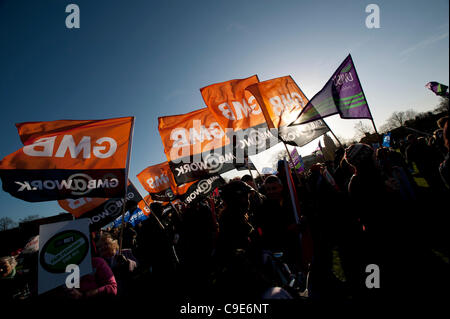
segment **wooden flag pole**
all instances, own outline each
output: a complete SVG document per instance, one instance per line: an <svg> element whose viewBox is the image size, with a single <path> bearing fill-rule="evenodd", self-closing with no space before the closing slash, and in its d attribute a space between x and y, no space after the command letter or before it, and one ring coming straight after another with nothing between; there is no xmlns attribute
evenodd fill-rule
<svg viewBox="0 0 450 319"><path fill-rule="evenodd" d="M360 81L359 76L357 72L356 67L354 67L356 78L360 85L362 94L367 104L367 109L369 113L370 117L370 119L374 128L376 134L378 138L380 145L380 149L382 146L382 138L378 132L374 121L371 112L370 108L368 104L367 97L366 99L365 93Z"/></svg>
<svg viewBox="0 0 450 319"><path fill-rule="evenodd" d="M122 221L120 234L119 241L119 253L120 255L122 251L123 237L123 230L125 226L125 223L124 218L126 206L128 189L128 180L129 166L131 154L132 147L132 143L134 132L134 123L135 119L133 116L131 127L129 139L128 149L126 165L125 178L125 193L123 201L122 216Z"/></svg>
<svg viewBox="0 0 450 319"><path fill-rule="evenodd" d="M252 174L251 171L248 160L248 156L245 160L247 165L246 165L248 169L250 175L255 186L257 187L257 185L255 179L254 179Z"/></svg>
<svg viewBox="0 0 450 319"><path fill-rule="evenodd" d="M156 215L152 211L151 214L155 219L159 225L162 230L165 230L165 227L164 226ZM145 204L150 210L151 211L150 205L146 202L145 198L143 198L143 200Z"/></svg>
<svg viewBox="0 0 450 319"><path fill-rule="evenodd" d="M329 127L328 125L322 117L322 120L328 128L330 132L337 141L338 142L340 147L343 147L342 143L340 141L334 133Z"/></svg>
<svg viewBox="0 0 450 319"><path fill-rule="evenodd" d="M166 231L166 229L163 224L162 224L160 220L156 215L155 213L151 212L151 214L155 219L160 227L163 231ZM176 250L174 244L172 244L172 252L174 255L175 261L176 259L177 264L180 264L179 258L176 252ZM149 204L146 201L144 197L143 200L145 204L150 210L151 211ZM170 202L172 205L171 201Z"/></svg>
<svg viewBox="0 0 450 319"><path fill-rule="evenodd" d="M297 224L299 224L299 220L300 212L298 211L299 209L297 204L298 202L298 198L296 198L294 188L294 184L293 186L292 181L290 178L290 173L288 170L290 169L288 164L285 159L285 172L288 186L291 197L291 201L294 211L295 219Z"/></svg>
<svg viewBox="0 0 450 319"><path fill-rule="evenodd" d="M123 232L125 225L124 217L125 213L126 201L126 194L125 196L122 207L122 216L121 214L122 220L120 233L119 240L119 253L120 255L122 251L123 237Z"/></svg>

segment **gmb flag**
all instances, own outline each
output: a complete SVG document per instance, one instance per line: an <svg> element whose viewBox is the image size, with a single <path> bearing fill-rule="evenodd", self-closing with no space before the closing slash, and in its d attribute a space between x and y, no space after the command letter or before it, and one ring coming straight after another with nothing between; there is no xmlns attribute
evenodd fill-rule
<svg viewBox="0 0 450 319"><path fill-rule="evenodd" d="M210 85L200 89L203 98L209 110L226 133L227 137L232 141L233 149L237 164L244 164L244 158L250 155L254 155L278 143L278 138L271 133L267 124L261 108L256 98L246 88L251 85L259 82L258 77L254 75L250 77L242 79L236 79Z"/></svg>
<svg viewBox="0 0 450 319"><path fill-rule="evenodd" d="M32 202L46 201L69 198L92 197L115 198L125 196L130 142L134 120L133 116L103 120L66 120L42 122L31 122L16 124L21 140L24 145L21 149L5 157L0 164L0 173L4 190L17 198Z"/></svg>
<svg viewBox="0 0 450 319"><path fill-rule="evenodd" d="M207 108L204 108L185 114L170 116L160 117L158 126L168 163L173 174L176 184L179 185L190 182L213 175L224 173L230 170L234 169L234 157L230 142L221 126Z"/></svg>
<svg viewBox="0 0 450 319"><path fill-rule="evenodd" d="M142 198L138 191L130 181L127 188L126 203L124 197L107 199L103 198L83 198L58 200L59 205L65 210L72 214L76 218L88 218L91 232L97 230L113 221L122 214L124 206L126 211L133 211L139 204L142 200Z"/></svg>
<svg viewBox="0 0 450 319"><path fill-rule="evenodd" d="M359 80L351 55L349 54L322 89L313 97L303 109L298 117L290 126L302 124L310 122L336 114L339 114L341 118L348 119L372 119L372 117Z"/></svg>
<svg viewBox="0 0 450 319"><path fill-rule="evenodd" d="M144 188L148 191L150 196L153 201L169 201L175 199L175 197L172 189L176 186L173 180L173 176L170 170L168 162L164 162L159 164L147 167L147 168L140 172L137 176L140 182Z"/></svg>
<svg viewBox="0 0 450 319"><path fill-rule="evenodd" d="M272 129L278 129L278 135L284 142L297 146L303 146L329 131L328 126L320 119L302 125L292 126L287 126L291 123L296 120L300 113L307 104L308 100L292 78L291 76L285 76L250 85L245 89L251 92L258 102L263 113L268 126Z"/></svg>
<svg viewBox="0 0 450 319"><path fill-rule="evenodd" d="M188 204L195 202L204 198L212 192L218 187L223 186L225 183L224 179L219 175L215 175L208 178L193 182L182 185L177 188L176 192L179 198L183 203Z"/></svg>
<svg viewBox="0 0 450 319"><path fill-rule="evenodd" d="M149 206L153 201L149 194L148 196L147 194L141 201L139 201L138 205L137 205L140 210L147 216L148 216L151 214L151 210Z"/></svg>

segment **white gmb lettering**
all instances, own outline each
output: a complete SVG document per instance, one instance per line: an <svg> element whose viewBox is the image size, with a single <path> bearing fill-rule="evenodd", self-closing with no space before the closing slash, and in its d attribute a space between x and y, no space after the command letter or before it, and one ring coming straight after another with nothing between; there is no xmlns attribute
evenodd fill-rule
<svg viewBox="0 0 450 319"><path fill-rule="evenodd" d="M259 115L262 111L258 104L257 104L256 100L254 96L250 96L247 101L245 98L241 101L231 101L232 107L226 102L219 104L218 107L224 117L228 119L233 121L242 119L247 118L252 115ZM234 109L234 114L233 112Z"/></svg>
<svg viewBox="0 0 450 319"><path fill-rule="evenodd" d="M236 157L232 153L228 153L224 155L220 155L212 153L205 157L204 162L199 162L187 163L175 168L177 172L177 177L188 173L193 172L205 170L209 170L209 173L215 173L219 172L222 168L224 163L228 162L232 162Z"/></svg>
<svg viewBox="0 0 450 319"><path fill-rule="evenodd" d="M184 128L177 128L173 130L170 135L170 140L174 141L172 145L173 148L186 146L193 145L199 142L201 143L206 140L210 141L215 138L220 139L224 136L224 132L218 123L216 122L211 123L209 127L202 125L201 120L193 120L193 126L188 130Z"/></svg>
<svg viewBox="0 0 450 319"><path fill-rule="evenodd" d="M162 174L159 176L151 177L146 180L148 181L146 181L149 187L153 189L169 183L169 180L166 174Z"/></svg>
<svg viewBox="0 0 450 319"><path fill-rule="evenodd" d="M64 135L54 155L56 136L38 139L32 143L23 147L23 151L26 155L36 157L51 157L53 156L59 158L66 157L67 151L72 159L78 158L81 153L81 157L86 159L91 158L91 147L92 149L92 154L98 158L109 158L117 151L117 143L113 138L107 137L98 138L92 146L90 136L83 136L78 144L75 143L72 135Z"/></svg>
<svg viewBox="0 0 450 319"><path fill-rule="evenodd" d="M303 109L304 105L303 100L299 93L293 91L290 95L286 93L286 95L282 94L279 96L275 96L269 99L271 106L273 111L276 116L280 116L281 114L285 113L289 114L291 112Z"/></svg>
<svg viewBox="0 0 450 319"><path fill-rule="evenodd" d="M77 191L72 194L78 195L82 192L86 193L93 189L102 189L115 188L119 185L119 181L117 178L105 179L88 179L78 177L70 177L65 180L48 180L18 181L13 182L20 186L18 192L26 191L47 190L52 190L56 189L61 190L68 190ZM69 201L69 207L75 209L82 206L92 200L85 198L81 198L81 199Z"/></svg>

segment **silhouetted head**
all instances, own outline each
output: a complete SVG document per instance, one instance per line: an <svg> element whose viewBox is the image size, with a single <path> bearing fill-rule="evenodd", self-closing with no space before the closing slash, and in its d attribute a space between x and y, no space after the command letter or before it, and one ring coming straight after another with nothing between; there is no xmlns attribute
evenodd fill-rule
<svg viewBox="0 0 450 319"><path fill-rule="evenodd" d="M249 201L248 194L254 189L248 185L244 182L239 180L232 180L227 184L221 187L220 192L221 197L226 204L230 207L238 207L244 209L242 210L247 210L249 205Z"/></svg>
<svg viewBox="0 0 450 319"><path fill-rule="evenodd" d="M373 157L374 153L373 149L369 145L361 143L357 143L348 147L345 151L345 160L351 165L358 171L364 170L366 168L373 168L374 164L374 159Z"/></svg>
<svg viewBox="0 0 450 319"><path fill-rule="evenodd" d="M247 184L256 190L257 188L252 177L248 174L244 175L241 179L241 181L245 182Z"/></svg>
<svg viewBox="0 0 450 319"><path fill-rule="evenodd" d="M264 188L266 192L267 198L271 199L272 200L279 200L282 198L283 186L283 185L280 179L275 175L270 175L265 179L264 184Z"/></svg>

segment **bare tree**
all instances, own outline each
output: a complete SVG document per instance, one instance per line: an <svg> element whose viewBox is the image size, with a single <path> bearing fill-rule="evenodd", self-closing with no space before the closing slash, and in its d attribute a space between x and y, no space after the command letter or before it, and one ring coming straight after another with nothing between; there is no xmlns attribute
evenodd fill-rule
<svg viewBox="0 0 450 319"><path fill-rule="evenodd" d="M395 128L393 127L392 127L387 123L385 123L379 127L379 132L382 133L386 133Z"/></svg>
<svg viewBox="0 0 450 319"><path fill-rule="evenodd" d="M354 128L356 132L356 136L358 137L362 137L366 135L366 133L369 134L372 132L372 128L371 126L367 124L362 122L363 121L358 121L354 126Z"/></svg>
<svg viewBox="0 0 450 319"><path fill-rule="evenodd" d="M388 127L388 131L395 128L404 126L406 121L413 119L417 116L418 113L411 109L410 109L406 111L401 111L397 112L397 111L393 112L391 116L387 119L386 126L387 129Z"/></svg>
<svg viewBox="0 0 450 319"><path fill-rule="evenodd" d="M450 111L449 104L449 99L447 98L441 97L440 99L440 103L437 105L433 111L434 113L438 114L444 112L448 112Z"/></svg>
<svg viewBox="0 0 450 319"><path fill-rule="evenodd" d="M13 227L15 224L13 220L11 218L7 217L1 217L0 220L0 231L4 231L8 229Z"/></svg>
<svg viewBox="0 0 450 319"><path fill-rule="evenodd" d="M40 217L40 216L36 214L34 215L30 215L24 218L20 219L20 221L21 223L26 222L27 222L41 218Z"/></svg>

